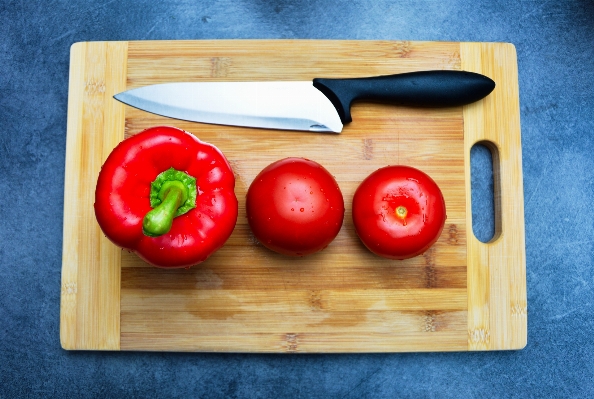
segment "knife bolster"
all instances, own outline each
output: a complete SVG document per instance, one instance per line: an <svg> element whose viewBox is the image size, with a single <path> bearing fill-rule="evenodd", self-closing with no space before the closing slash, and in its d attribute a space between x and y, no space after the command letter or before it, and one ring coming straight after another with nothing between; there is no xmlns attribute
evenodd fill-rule
<svg viewBox="0 0 594 399"><path fill-rule="evenodd" d="M312 85L322 92L331 102L335 108L340 118L343 125L352 121L350 110L351 103L354 98L349 93L341 91L342 84L335 85L340 80L334 79L315 78Z"/></svg>

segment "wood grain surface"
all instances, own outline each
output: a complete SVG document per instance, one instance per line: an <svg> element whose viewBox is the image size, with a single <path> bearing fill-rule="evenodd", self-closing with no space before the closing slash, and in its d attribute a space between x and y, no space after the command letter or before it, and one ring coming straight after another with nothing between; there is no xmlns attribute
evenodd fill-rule
<svg viewBox="0 0 594 399"><path fill-rule="evenodd" d="M158 41L77 43L72 47L68 113L61 313L61 342L64 349L263 352L359 352L448 351L519 349L527 343L523 199L517 70L514 46L501 43L472 43L361 41L233 40L229 41ZM238 224L225 246L205 262L189 269L163 270L149 266L133 254L118 249L103 236L95 220L93 210L94 187L101 164L119 141L154 125L175 125L222 149L234 169L239 207ZM310 80L316 77L347 77L380 75L430 69L460 69L482 73L496 80L497 88L487 98L469 106L430 110L366 103L353 106L353 121L338 135L207 125L164 118L125 106L112 99L113 94L135 87L173 81ZM258 172L269 163L288 156L302 156L323 164L336 178L345 198L345 222L337 238L325 250L305 258L288 258L267 250L251 235L245 215L245 192ZM439 241L423 255L402 262L375 257L358 241L351 219L351 202L356 187L371 172L389 164L407 164L427 172L440 186L445 197L448 219ZM496 237L489 243L480 243L472 233L470 182L470 147L484 141L494 153L496 204Z"/></svg>

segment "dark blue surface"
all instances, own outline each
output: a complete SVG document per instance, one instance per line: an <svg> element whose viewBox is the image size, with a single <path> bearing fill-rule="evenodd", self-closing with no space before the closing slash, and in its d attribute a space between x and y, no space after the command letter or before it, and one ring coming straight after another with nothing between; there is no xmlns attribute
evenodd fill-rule
<svg viewBox="0 0 594 399"><path fill-rule="evenodd" d="M282 0L275 3L261 0L197 1L51 0L44 2L0 0L0 398L25 397L197 397L211 398L256 397L328 398L457 397L593 397L594 262L594 2L586 0L552 2L520 0L480 2L468 0L446 1L347 1ZM209 38L383 39L396 40L500 41L514 43L518 54L524 174L528 301L528 345L524 350L511 352L353 355L265 355L64 352L59 344L59 310L67 91L70 44L78 41ZM477 214L493 205L482 199ZM486 223L476 234L490 234ZM477 162L477 174L486 165Z"/></svg>

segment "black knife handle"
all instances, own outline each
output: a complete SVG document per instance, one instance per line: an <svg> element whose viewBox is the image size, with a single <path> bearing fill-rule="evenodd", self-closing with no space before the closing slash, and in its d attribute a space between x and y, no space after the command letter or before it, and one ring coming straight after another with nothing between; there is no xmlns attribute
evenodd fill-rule
<svg viewBox="0 0 594 399"><path fill-rule="evenodd" d="M432 107L451 107L469 104L485 97L495 88L495 82L486 76L472 72L444 70L432 70L374 77L342 79L335 79L317 78L313 80L313 85L329 98L337 110L343 124L352 121L350 108L353 101L364 101L381 102L409 106Z"/></svg>

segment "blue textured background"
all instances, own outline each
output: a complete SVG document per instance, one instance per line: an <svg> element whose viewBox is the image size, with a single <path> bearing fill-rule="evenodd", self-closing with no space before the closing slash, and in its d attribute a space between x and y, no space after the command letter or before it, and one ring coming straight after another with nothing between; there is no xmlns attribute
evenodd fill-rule
<svg viewBox="0 0 594 399"><path fill-rule="evenodd" d="M593 327L594 157L594 2L589 0L559 1L502 0L479 3L475 0L437 1L420 0L398 1L377 0L325 1L303 0L154 1L148 0L116 1L48 0L44 2L0 0L0 397L162 397L227 398L239 397L346 398L435 397L594 397ZM264 355L65 352L59 344L59 310L67 92L70 44L78 41L209 38L383 39L396 40L500 41L514 43L518 52L524 176L528 298L528 346L520 352L341 355ZM477 175L486 167L484 152L477 151ZM477 216L490 208L485 196L478 200ZM488 223L481 223L476 234L489 236Z"/></svg>

